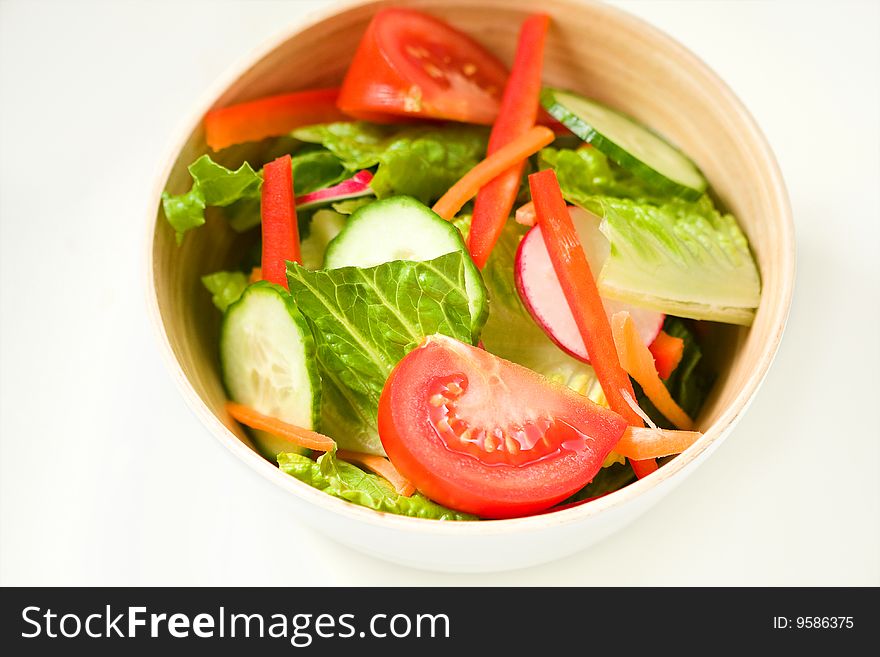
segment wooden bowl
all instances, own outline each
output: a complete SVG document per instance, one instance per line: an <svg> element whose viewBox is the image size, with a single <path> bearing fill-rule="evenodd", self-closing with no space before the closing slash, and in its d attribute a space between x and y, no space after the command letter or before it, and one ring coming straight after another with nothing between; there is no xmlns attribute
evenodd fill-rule
<svg viewBox="0 0 880 657"><path fill-rule="evenodd" d="M771 150L753 119L727 86L696 56L655 28L613 7L574 0L546 0L539 7L553 18L547 46L544 82L583 92L635 116L669 138L693 158L709 180L719 202L737 216L752 245L762 276L764 294L751 329L730 327L723 332L719 379L697 423L705 435L692 447L652 475L588 505L529 518L471 523L445 523L383 514L330 497L285 474L255 453L245 434L224 411L217 342L220 317L200 284L200 276L235 262L241 239L220 220L211 220L176 246L173 232L159 212L161 189L181 192L191 185L186 166L206 150L201 118L206 110L275 93L338 84L372 15L383 5L403 5L423 9L470 33L509 64L512 59L520 22L536 8L532 0L359 0L296 26L220 83L197 110L161 174L149 213L151 307L163 350L188 402L218 440L284 494L267 490L267 497L336 539L368 553L402 563L441 570L499 570L543 562L578 550L629 523L684 479L719 444L742 415L765 376L777 350L790 307L795 273L795 253L793 224L785 186Z"/></svg>

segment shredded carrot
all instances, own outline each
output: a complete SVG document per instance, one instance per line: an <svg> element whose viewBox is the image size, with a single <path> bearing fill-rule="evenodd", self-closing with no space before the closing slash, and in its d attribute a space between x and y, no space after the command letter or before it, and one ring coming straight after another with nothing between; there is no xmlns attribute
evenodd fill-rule
<svg viewBox="0 0 880 657"><path fill-rule="evenodd" d="M239 422L253 429L265 431L290 442L296 446L323 452L332 451L337 445L332 438L314 431L300 427L260 413L249 407L235 402L227 401L226 408L230 415ZM380 456L346 450L338 450L336 454L338 458L361 466L388 480L399 494L409 497L416 491L415 487L397 471L389 459Z"/></svg>
<svg viewBox="0 0 880 657"><path fill-rule="evenodd" d="M469 200L473 198L481 188L496 177L551 143L555 139L555 135L551 129L543 126L535 126L482 160L449 189L434 205L433 210L444 219L451 220Z"/></svg>
<svg viewBox="0 0 880 657"><path fill-rule="evenodd" d="M614 340L621 364L628 374L639 383L647 397L662 414L679 429L692 430L694 425L692 420L673 399L658 374L652 354L642 340L628 312L618 312L613 315L611 323Z"/></svg>
<svg viewBox="0 0 880 657"><path fill-rule="evenodd" d="M262 280L262 271L260 267L253 267L251 273L249 277L249 282L252 283Z"/></svg>
<svg viewBox="0 0 880 657"><path fill-rule="evenodd" d="M408 497L412 495L416 489L410 482L399 473L389 459L380 456L346 450L338 450L336 454L339 459L359 465L388 480L399 494Z"/></svg>
<svg viewBox="0 0 880 657"><path fill-rule="evenodd" d="M653 459L680 453L689 447L703 435L699 432L691 431L679 431L640 427L628 427L623 436L614 449L619 454L635 460Z"/></svg>
<svg viewBox="0 0 880 657"><path fill-rule="evenodd" d="M230 415L239 422L253 429L264 431L286 440L297 446L323 452L330 451L335 448L335 441L331 438L317 432L294 425L258 412L247 406L233 402L227 400L226 408Z"/></svg>

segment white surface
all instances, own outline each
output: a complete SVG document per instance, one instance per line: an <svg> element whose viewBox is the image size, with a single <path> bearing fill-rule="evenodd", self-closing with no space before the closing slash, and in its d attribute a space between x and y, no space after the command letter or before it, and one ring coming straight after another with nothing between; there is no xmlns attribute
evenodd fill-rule
<svg viewBox="0 0 880 657"><path fill-rule="evenodd" d="M188 410L160 360L148 325L143 294L143 212L162 151L192 105L218 75L269 36L324 2L51 3L0 1L0 442L0 584L455 585L880 584L880 425L877 421L880 306L878 181L880 177L880 5L874 2L842 3L625 2L620 4L676 37L708 62L747 104L770 139L789 185L799 239L798 283L789 328L765 385L739 427L704 466L640 520L586 552L549 565L494 575L443 575L412 570L365 557L315 534L266 503L265 486L219 446Z"/></svg>

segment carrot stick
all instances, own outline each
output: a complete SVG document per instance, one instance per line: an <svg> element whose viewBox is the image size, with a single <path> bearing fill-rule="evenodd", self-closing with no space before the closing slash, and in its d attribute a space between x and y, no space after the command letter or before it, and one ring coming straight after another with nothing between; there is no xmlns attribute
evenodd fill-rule
<svg viewBox="0 0 880 657"><path fill-rule="evenodd" d="M338 450L336 454L339 459L359 465L388 480L399 494L408 497L412 495L416 489L410 482L399 473L389 459L380 456L346 450Z"/></svg>
<svg viewBox="0 0 880 657"><path fill-rule="evenodd" d="M582 338L591 358L591 362L610 408L622 416L630 426L643 427L643 421L626 400L625 394L634 399L632 385L619 360L610 325L593 275L562 195L555 173L551 168L528 176L537 219L555 271ZM639 463L632 461L632 468L639 478L657 469L654 462Z"/></svg>
<svg viewBox="0 0 880 657"><path fill-rule="evenodd" d="M692 430L694 425L692 420L673 399L668 390L662 382L655 366L653 357L648 348L641 339L630 315L626 312L618 312L612 317L611 324L615 345L623 368L640 384L648 398L661 413L678 428L684 430Z"/></svg>
<svg viewBox="0 0 880 657"><path fill-rule="evenodd" d="M335 447L335 441L329 437L314 431L300 427L260 413L249 407L235 402L227 401L226 408L230 415L239 422L251 428L267 432L289 441L296 446L319 451L332 451Z"/></svg>
<svg viewBox="0 0 880 657"><path fill-rule="evenodd" d="M261 267L253 267L249 277L249 282L252 283L262 280L262 272Z"/></svg>
<svg viewBox="0 0 880 657"><path fill-rule="evenodd" d="M506 144L514 140L535 125L538 114L545 40L550 20L548 15L537 14L528 17L522 24L514 62L505 89L499 113L493 126L488 144L487 154L495 153ZM483 268L508 219L519 189L525 160L521 160L516 164L496 177L481 188L476 197L468 242L469 251L477 267Z"/></svg>
<svg viewBox="0 0 880 657"><path fill-rule="evenodd" d="M551 129L543 126L535 126L481 161L456 183L438 200L433 209L437 214L447 220L451 220L471 198L475 196L480 188L504 172L548 145L555 139L555 135Z"/></svg>
<svg viewBox="0 0 880 657"><path fill-rule="evenodd" d="M638 427L629 427L615 447L615 452L632 459L639 460L652 459L681 453L702 436L701 432L689 431L679 431Z"/></svg>

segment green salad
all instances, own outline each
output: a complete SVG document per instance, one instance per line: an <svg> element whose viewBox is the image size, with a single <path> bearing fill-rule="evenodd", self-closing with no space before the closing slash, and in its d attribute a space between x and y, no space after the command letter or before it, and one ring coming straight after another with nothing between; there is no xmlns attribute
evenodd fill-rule
<svg viewBox="0 0 880 657"><path fill-rule="evenodd" d="M221 322L219 357L231 417L246 427L255 448L283 472L336 498L381 512L434 520L500 519L543 513L591 502L652 473L700 439L699 413L716 377L706 351L720 324L750 325L761 298L760 274L737 219L716 206L698 166L651 128L581 93L544 86L541 73L549 19L539 13L524 20L511 69L464 32L420 11L390 8L378 12L363 36L341 87L290 92L211 110L204 119L207 150L190 165L191 187L165 191L162 209L179 242L201 239L206 221L242 235L237 255L238 267L204 272L201 280Z"/></svg>

